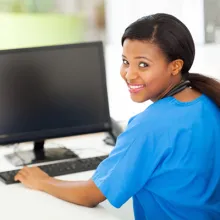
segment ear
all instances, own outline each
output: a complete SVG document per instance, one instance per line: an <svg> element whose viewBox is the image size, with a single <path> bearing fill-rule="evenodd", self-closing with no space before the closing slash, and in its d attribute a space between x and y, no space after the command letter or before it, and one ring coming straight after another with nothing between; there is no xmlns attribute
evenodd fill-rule
<svg viewBox="0 0 220 220"><path fill-rule="evenodd" d="M175 60L170 63L171 65L171 74L174 76L178 75L181 71L184 63L183 60L179 59L178 59L176 60Z"/></svg>

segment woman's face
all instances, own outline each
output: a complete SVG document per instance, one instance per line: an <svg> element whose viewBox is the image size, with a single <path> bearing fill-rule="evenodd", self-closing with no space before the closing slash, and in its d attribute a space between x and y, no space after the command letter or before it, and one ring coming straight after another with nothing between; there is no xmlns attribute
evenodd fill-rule
<svg viewBox="0 0 220 220"><path fill-rule="evenodd" d="M122 62L120 74L125 81L127 83L131 98L135 102L143 102L149 100L155 101L170 87L173 82L173 77L172 73L173 67L172 63L167 61L166 58L158 46L155 44L145 41L134 40L126 39L123 45Z"/></svg>

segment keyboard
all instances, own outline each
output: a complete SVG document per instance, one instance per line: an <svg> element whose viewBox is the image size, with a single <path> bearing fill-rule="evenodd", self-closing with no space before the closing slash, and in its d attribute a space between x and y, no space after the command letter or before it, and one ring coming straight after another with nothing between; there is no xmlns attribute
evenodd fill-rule
<svg viewBox="0 0 220 220"><path fill-rule="evenodd" d="M104 155L106 156L93 157L81 159L77 159L65 161L61 161L54 163L43 165L37 166L40 168L50 176L54 177L63 175L75 173L92 170L96 169L99 164L105 159L109 156L108 155ZM10 184L19 183L19 181L14 181L14 177L18 172L21 169L17 169L17 170L6 171L4 172L0 172L0 180L6 184Z"/></svg>

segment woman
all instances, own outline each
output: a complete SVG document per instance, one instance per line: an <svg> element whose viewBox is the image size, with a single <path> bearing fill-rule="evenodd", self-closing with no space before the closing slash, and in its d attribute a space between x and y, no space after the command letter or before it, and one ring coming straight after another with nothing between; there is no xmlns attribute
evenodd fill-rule
<svg viewBox="0 0 220 220"><path fill-rule="evenodd" d="M100 164L92 178L88 181L76 182L68 182L53 179L37 168L25 168L20 171L15 178L30 188L41 190L64 200L81 205L91 207L95 206L107 198L114 207L119 207L133 196L135 219L141 220L148 219L197 219L201 220L220 219L220 97L220 84L216 81L202 75L188 73L193 63L195 52L194 44L191 34L184 24L174 17L167 14L155 14L140 19L133 23L126 29L122 38L123 53L122 58L121 75L128 86L131 98L135 102L144 102L151 99L153 103L144 111L130 119L126 129L118 138L116 145L109 157ZM188 87L187 81L191 81Z"/></svg>

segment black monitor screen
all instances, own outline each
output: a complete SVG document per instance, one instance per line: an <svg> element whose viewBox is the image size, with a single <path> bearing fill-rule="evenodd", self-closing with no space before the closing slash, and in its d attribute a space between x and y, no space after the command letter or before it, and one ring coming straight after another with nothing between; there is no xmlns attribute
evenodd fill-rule
<svg viewBox="0 0 220 220"><path fill-rule="evenodd" d="M0 52L0 143L6 143L36 140L42 138L59 137L78 134L108 130L110 125L110 119L109 114L104 63L102 43L96 42L94 43L86 43L67 45L25 49L20 49L4 51Z"/></svg>

